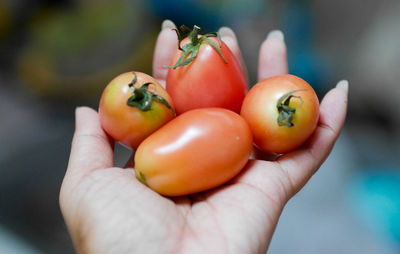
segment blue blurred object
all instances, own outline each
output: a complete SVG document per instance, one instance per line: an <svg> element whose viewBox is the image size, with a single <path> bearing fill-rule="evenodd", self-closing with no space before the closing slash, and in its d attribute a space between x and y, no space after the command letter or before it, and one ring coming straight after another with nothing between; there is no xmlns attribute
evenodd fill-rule
<svg viewBox="0 0 400 254"><path fill-rule="evenodd" d="M145 1L151 8L155 13L164 19L170 19L174 21L177 25L184 24L190 27L196 24L201 27L204 27L208 29L215 29L223 23L222 19L218 14L218 10L209 5L208 7L200 4L196 1L190 0L148 0L150 1Z"/></svg>
<svg viewBox="0 0 400 254"><path fill-rule="evenodd" d="M148 5L151 10L163 19L169 19L173 21L178 25L184 24L190 27L197 25L208 31L215 31L222 26L229 26L234 23L265 11L267 1L259 0L254 0L250 1L244 0L209 0L205 1L197 0L145 0L144 3Z"/></svg>
<svg viewBox="0 0 400 254"><path fill-rule="evenodd" d="M290 1L283 12L282 19L282 26L285 33L285 40L287 44L288 52L289 72L302 78L312 85L318 94L324 91L328 74L328 68L327 64L319 53L313 41L314 37L313 29L314 21L311 14L308 1Z"/></svg>
<svg viewBox="0 0 400 254"><path fill-rule="evenodd" d="M393 240L398 244L400 244L400 167L396 166L392 167L386 166L388 167L378 167L366 169L355 175L350 184L350 203L355 215L360 221L364 225L381 235L386 239Z"/></svg>

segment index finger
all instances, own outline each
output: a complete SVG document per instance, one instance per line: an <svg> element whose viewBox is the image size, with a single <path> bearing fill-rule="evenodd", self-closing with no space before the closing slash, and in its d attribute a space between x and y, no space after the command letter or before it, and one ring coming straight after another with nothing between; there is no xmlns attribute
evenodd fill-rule
<svg viewBox="0 0 400 254"><path fill-rule="evenodd" d="M176 28L174 23L169 20L165 20L162 24L162 28L160 33L158 36L156 43L153 60L153 77L157 79L165 89L168 71L168 67L164 67L171 64L171 60L175 51L177 47L178 41L177 36L173 29Z"/></svg>

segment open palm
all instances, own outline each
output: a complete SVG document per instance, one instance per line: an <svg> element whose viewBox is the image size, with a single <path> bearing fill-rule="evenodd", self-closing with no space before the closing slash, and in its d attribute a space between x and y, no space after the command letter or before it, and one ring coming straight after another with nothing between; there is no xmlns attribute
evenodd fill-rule
<svg viewBox="0 0 400 254"><path fill-rule="evenodd" d="M60 205L72 238L78 253L265 253L284 205L296 193L300 190L327 157L331 150L344 123L347 103L347 81L342 81L325 96L320 106L320 118L318 128L310 140L300 149L280 157L273 161L264 160L267 156L255 150L254 158L240 174L226 184L216 189L198 194L176 198L166 198L154 192L136 180L130 161L125 169L113 167L113 143L101 129L97 112L87 107L78 108L76 112L76 128L68 167L60 193ZM286 47L281 32L274 31L263 43L260 50L259 67L259 80L275 75L287 73ZM177 42L176 35L171 29L175 26L170 22L166 21L157 41L153 66L153 74L164 86L167 72L163 66L168 65ZM220 31L222 38L231 49L245 71L235 36L230 29L222 28Z"/></svg>

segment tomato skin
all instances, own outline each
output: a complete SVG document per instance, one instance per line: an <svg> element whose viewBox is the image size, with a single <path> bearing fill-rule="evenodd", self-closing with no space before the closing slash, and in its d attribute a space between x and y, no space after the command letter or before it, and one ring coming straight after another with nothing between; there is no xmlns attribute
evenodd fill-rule
<svg viewBox="0 0 400 254"><path fill-rule="evenodd" d="M252 131L255 144L265 152L273 154L287 153L301 146L311 135L314 131L317 125L319 117L319 104L318 99L313 89L307 82L300 78L289 74L285 74L265 79L256 84L248 93L242 105L241 114L247 121ZM277 122L278 116L277 102L285 93L301 89L292 95L301 97L303 102L297 98L292 98L288 106L297 108L293 116L293 127L279 126Z"/></svg>
<svg viewBox="0 0 400 254"><path fill-rule="evenodd" d="M134 78L133 72L127 72L115 77L106 87L101 97L99 107L99 115L102 127L107 134L120 143L134 149L148 136L174 117L174 113L163 104L157 101L152 101L151 108L149 111L141 111L140 109L133 107L127 105L127 99L133 95L129 85ZM164 88L153 78L145 73L135 72L137 76L137 81L134 85L137 89L147 82L151 82L149 89L156 94L164 98L169 104L173 108L172 100Z"/></svg>
<svg viewBox="0 0 400 254"><path fill-rule="evenodd" d="M214 48L204 41L201 45L197 56L190 64L173 69L169 69L167 77L166 86L168 92L174 101L177 113L180 114L189 110L198 108L215 107L225 108L233 111L239 114L242 102L248 90L246 80L239 64L230 50L223 41L220 49L227 62L227 65L222 58ZM171 65L175 64L182 54L178 48L172 60ZM216 38L209 38L219 47L220 44ZM182 41L182 46L189 41L186 39Z"/></svg>
<svg viewBox="0 0 400 254"><path fill-rule="evenodd" d="M234 112L220 108L207 108L189 111L174 119L143 141L135 153L135 166L136 174L142 174L147 185L158 193L168 196L177 196L190 194L210 189L226 182L239 173L247 162L252 150L252 134L245 120Z"/></svg>

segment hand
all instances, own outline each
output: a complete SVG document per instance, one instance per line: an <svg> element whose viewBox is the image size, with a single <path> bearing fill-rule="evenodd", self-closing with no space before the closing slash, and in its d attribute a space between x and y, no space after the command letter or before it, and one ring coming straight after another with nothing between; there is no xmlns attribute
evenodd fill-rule
<svg viewBox="0 0 400 254"><path fill-rule="evenodd" d="M216 189L202 193L178 198L166 198L154 192L136 179L131 162L126 169L113 167L113 143L101 129L98 114L93 110L85 107L76 109L76 128L68 168L61 188L60 203L65 220L78 253L265 253L267 249L282 210L288 200L300 190L321 165L330 152L344 123L347 104L347 81L342 81L329 92L321 102L319 124L311 139L300 149L282 156L274 161L251 160L240 174L228 183ZM259 59L259 80L275 75L287 73L286 49L282 33L274 30L262 44ZM157 41L153 66L153 76L165 85L167 70L163 66L168 65L177 42L176 35L171 29L175 26L170 22L165 21ZM229 28L221 28L220 32L224 41L232 50L244 69L243 63L235 36ZM254 156L257 158L266 157L257 151Z"/></svg>

